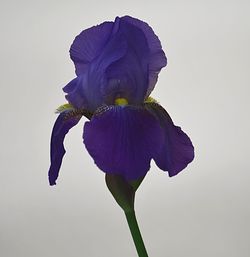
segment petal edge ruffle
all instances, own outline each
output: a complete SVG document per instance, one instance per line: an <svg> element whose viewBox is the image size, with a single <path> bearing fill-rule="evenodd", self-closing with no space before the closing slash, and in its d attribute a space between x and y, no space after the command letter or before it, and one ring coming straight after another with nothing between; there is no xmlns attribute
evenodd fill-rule
<svg viewBox="0 0 250 257"><path fill-rule="evenodd" d="M82 31L74 40L71 46L70 51L70 56L75 65L76 73L78 76L86 71L87 65L95 59L101 52L103 48L107 42L111 34L113 26L113 22L105 22L98 25L92 27Z"/></svg>
<svg viewBox="0 0 250 257"><path fill-rule="evenodd" d="M121 18L121 19L133 25L138 28L144 33L149 49L150 54L149 55L149 61L148 68L149 72L148 76L148 85L147 96L149 96L155 85L158 79L158 75L161 69L167 65L167 59L162 47L161 43L158 37L154 32L152 28L145 22L141 20L129 16L125 16Z"/></svg>

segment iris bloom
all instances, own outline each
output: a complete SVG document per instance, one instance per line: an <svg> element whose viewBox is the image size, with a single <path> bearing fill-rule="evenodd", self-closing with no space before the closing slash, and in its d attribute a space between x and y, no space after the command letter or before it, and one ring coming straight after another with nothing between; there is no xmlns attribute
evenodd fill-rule
<svg viewBox="0 0 250 257"><path fill-rule="evenodd" d="M125 16L116 18L114 22L106 22L83 31L76 37L70 49L70 56L75 66L76 77L63 88L68 103L58 108L59 115L53 129L51 141L51 165L49 171L49 179L50 185L55 185L65 151L63 143L65 136L71 128L79 122L83 115L90 120L85 123L83 130L83 141L89 153L98 167L107 174L119 175L127 181L133 181L144 177L150 168L151 159L153 159L159 168L168 172L169 176L174 176L186 167L194 158L194 148L189 138L179 127L175 126L165 109L149 96L156 84L160 70L167 64L167 59L158 38L148 24L132 17Z"/></svg>

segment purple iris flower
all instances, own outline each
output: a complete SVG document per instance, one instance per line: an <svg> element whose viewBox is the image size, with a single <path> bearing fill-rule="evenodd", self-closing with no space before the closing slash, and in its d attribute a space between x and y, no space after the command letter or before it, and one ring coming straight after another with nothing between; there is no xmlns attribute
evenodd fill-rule
<svg viewBox="0 0 250 257"><path fill-rule="evenodd" d="M194 148L189 138L179 127L175 126L165 109L149 96L154 87L160 71L168 63L159 39L147 23L128 16L116 18L114 22L106 22L82 31L75 39L70 49L70 56L75 65L76 77L63 88L69 103L59 108L59 115L53 128L51 140L51 165L49 171L49 179L50 185L55 185L65 151L63 143L65 136L71 128L79 122L83 115L90 120L85 123L83 131L83 141L89 153L99 168L106 173L120 175L126 180L131 181L144 177L150 168L150 162L152 158L159 168L168 172L170 177L176 175L188 165L194 158Z"/></svg>

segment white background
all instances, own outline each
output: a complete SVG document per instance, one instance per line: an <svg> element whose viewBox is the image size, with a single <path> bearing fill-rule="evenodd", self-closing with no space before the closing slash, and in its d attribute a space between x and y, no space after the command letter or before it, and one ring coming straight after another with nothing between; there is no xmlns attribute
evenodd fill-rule
<svg viewBox="0 0 250 257"><path fill-rule="evenodd" d="M49 146L51 130L56 116L53 112L61 104L65 102L61 88L74 77L74 68L67 52L75 36L82 30L106 20L114 20L115 16L130 15L146 21L151 25L160 39L168 58L168 66L161 73L153 95L168 111L177 125L181 126L191 138L196 150L195 161L178 176L170 178L152 162L152 167L137 194L136 208L139 223L150 257L250 257L250 204L249 133L250 129L249 116L250 18L249 14L250 2L246 1L117 1L51 1L1 1L0 13L0 69L1 104L0 193L0 256L5 257L134 257L136 253L123 213L116 204L104 183L104 175L95 165L82 143L83 121L71 131L65 142L67 151L61 170L57 187L48 187L47 172L49 165Z"/></svg>

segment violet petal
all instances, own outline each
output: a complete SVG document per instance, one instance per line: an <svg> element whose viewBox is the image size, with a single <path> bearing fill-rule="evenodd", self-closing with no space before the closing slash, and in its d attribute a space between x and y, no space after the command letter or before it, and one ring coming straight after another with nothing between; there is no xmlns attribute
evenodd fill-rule
<svg viewBox="0 0 250 257"><path fill-rule="evenodd" d="M91 121L85 123L83 136L85 145L89 153L92 157L99 168L106 173L113 174L117 174L122 176L128 180L135 180L144 176L150 168L150 162L153 156L155 156L159 150L159 146L164 138L163 131L157 119L144 108L128 106L109 106L92 117Z"/></svg>

